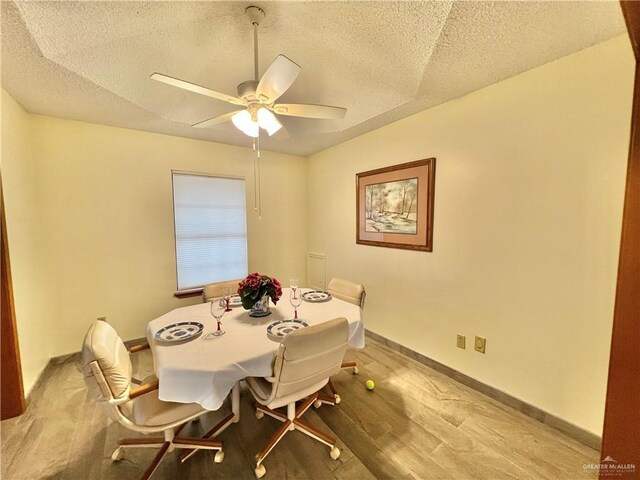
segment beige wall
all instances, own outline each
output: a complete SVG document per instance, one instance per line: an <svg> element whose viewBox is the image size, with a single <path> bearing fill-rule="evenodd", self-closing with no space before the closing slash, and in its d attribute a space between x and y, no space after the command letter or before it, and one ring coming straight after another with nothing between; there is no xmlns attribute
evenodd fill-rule
<svg viewBox="0 0 640 480"><path fill-rule="evenodd" d="M40 373L47 363L55 346L51 342L56 320L51 313L53 306L52 288L49 277L49 261L46 242L41 236L43 217L40 207L43 197L37 177L37 168L33 160L32 135L30 117L3 89L1 100L1 150L0 163L2 170L2 181L12 273L13 289L25 392L29 391Z"/></svg>
<svg viewBox="0 0 640 480"><path fill-rule="evenodd" d="M600 435L602 425L630 120L634 60L627 37L622 36L369 133L308 158L309 218L309 250L327 254L327 277L340 276L363 282L367 289L366 324L367 328ZM437 157L433 254L355 245L355 173L432 156ZM486 355L473 351L473 335L487 337ZM455 334L467 335L467 350L456 349Z"/></svg>
<svg viewBox="0 0 640 480"><path fill-rule="evenodd" d="M48 280L54 298L47 306L47 320L56 326L55 341L50 344L49 356L78 351L86 329L96 317L105 315L125 339L144 337L147 321L172 309L201 301L199 297L179 300L173 297L176 288L171 169L245 177L248 204L249 269L272 274L283 280L294 275L304 276L306 244L306 161L301 157L263 152L262 163L263 213L260 221L253 210L253 162L251 149L40 116L30 116L32 147L32 179L39 183L38 198L27 199L41 212L43 220L35 233L46 241L46 254L52 265ZM21 188L13 175L7 175L5 182L16 190ZM20 271L25 263L16 258L14 269ZM29 322L31 318L26 311L20 321ZM12 225L17 230L23 228L14 221Z"/></svg>
<svg viewBox="0 0 640 480"><path fill-rule="evenodd" d="M249 268L284 278L304 275L306 250L327 253L327 274L361 280L367 287L366 327L598 434L602 423L632 91L633 57L626 38L620 37L395 123L305 159L299 157L263 152L263 220L249 208ZM175 300L175 264L170 173L172 169L247 177L247 205L253 205L252 162L249 149L26 114L3 90L2 95L2 167L25 387L29 388L49 357L78 350L86 328L97 316L106 315L125 339L143 336L147 321L169 310L200 299ZM355 173L430 156L437 157L434 253L422 253L355 245ZM470 346L474 334L488 337L486 356L474 352ZM467 334L468 350L455 349L455 333Z"/></svg>

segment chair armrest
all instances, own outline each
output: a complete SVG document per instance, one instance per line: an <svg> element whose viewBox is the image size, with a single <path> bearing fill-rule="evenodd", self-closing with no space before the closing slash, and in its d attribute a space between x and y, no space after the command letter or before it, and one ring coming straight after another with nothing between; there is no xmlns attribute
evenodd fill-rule
<svg viewBox="0 0 640 480"><path fill-rule="evenodd" d="M131 346L128 350L131 354L146 350L150 348L150 345L147 343L142 343L144 344L139 344Z"/></svg>
<svg viewBox="0 0 640 480"><path fill-rule="evenodd" d="M159 387L159 381L155 381L149 384L144 384L137 387L129 391L129 399L133 399L158 389Z"/></svg>

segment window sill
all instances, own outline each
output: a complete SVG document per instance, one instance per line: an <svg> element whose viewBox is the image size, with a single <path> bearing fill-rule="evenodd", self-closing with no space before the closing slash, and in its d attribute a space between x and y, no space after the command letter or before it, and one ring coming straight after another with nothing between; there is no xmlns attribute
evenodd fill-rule
<svg viewBox="0 0 640 480"><path fill-rule="evenodd" d="M199 287L197 288L187 289L178 291L173 294L174 297L182 299L183 298L193 297L197 296L201 296L203 292L203 287Z"/></svg>

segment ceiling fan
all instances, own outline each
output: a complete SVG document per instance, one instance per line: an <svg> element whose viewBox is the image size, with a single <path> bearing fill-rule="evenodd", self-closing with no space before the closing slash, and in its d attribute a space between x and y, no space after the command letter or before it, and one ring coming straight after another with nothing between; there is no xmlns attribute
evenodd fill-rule
<svg viewBox="0 0 640 480"><path fill-rule="evenodd" d="M199 85L159 73L152 73L151 79L193 92L231 103L244 108L196 123L193 127L204 128L211 127L231 120L236 127L248 136L257 138L261 127L271 136L283 128L276 115L320 119L342 119L346 113L346 108L331 106L307 104L292 104L274 103L292 85L302 68L284 55L278 55L261 78L259 78L258 59L258 28L265 15L264 9L251 5L244 11L253 26L254 40L254 79L240 83L237 88L238 97L232 96L217 92Z"/></svg>

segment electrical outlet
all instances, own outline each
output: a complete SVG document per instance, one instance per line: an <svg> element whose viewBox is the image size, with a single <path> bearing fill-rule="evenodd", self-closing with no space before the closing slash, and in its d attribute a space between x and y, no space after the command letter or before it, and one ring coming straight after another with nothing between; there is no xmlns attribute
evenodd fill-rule
<svg viewBox="0 0 640 480"><path fill-rule="evenodd" d="M485 354L486 344L486 338L483 337L475 336L475 351Z"/></svg>
<svg viewBox="0 0 640 480"><path fill-rule="evenodd" d="M463 335L457 334L457 347L461 349L465 349L466 347L466 337Z"/></svg>
<svg viewBox="0 0 640 480"><path fill-rule="evenodd" d="M107 317L105 316L99 316L101 317L97 317L98 322L99 321L102 321L107 322Z"/></svg>

